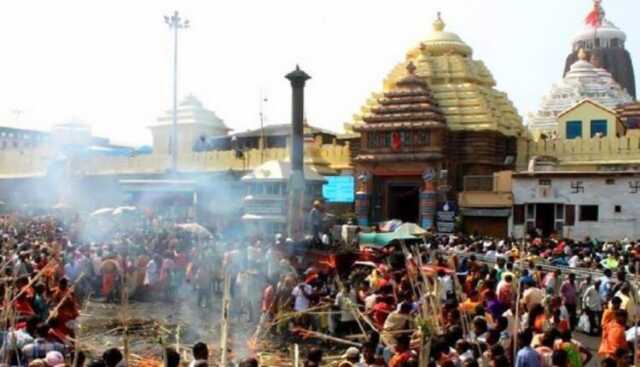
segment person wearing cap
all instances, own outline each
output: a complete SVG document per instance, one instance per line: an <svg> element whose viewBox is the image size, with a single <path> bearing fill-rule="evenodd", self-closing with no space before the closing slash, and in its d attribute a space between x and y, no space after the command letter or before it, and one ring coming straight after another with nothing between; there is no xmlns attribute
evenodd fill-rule
<svg viewBox="0 0 640 367"><path fill-rule="evenodd" d="M355 347L349 347L345 353L342 357L343 361L340 362L339 366L352 367L350 366L359 367L364 367L364 363L361 363L360 351Z"/></svg>
<svg viewBox="0 0 640 367"><path fill-rule="evenodd" d="M45 362L47 367L54 367L62 365L66 364L65 363L64 357L61 352L55 351L51 351L46 354L44 361Z"/></svg>

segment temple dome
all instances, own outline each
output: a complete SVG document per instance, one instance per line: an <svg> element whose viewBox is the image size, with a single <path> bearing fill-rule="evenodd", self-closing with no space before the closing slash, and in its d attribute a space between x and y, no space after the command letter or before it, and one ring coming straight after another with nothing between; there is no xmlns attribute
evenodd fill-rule
<svg viewBox="0 0 640 367"><path fill-rule="evenodd" d="M578 54L579 50L583 49L598 57L597 67L601 67L609 71L615 80L634 98L636 97L636 90L634 70L630 53L625 48L625 43L627 39L626 34L607 18L600 0L594 0L594 6L586 18L584 28L574 37L572 45L572 51L566 58L564 73L566 74L578 59Z"/></svg>
<svg viewBox="0 0 640 367"><path fill-rule="evenodd" d="M528 119L529 129L536 133L542 133L550 135L555 131L558 115L586 98L593 100L609 108L614 109L619 106L633 101L632 97L618 84L607 70L595 66L587 60L587 53L582 49L578 54L579 60L572 65L564 78L558 83L553 85L550 92L544 96L537 112L530 114Z"/></svg>
<svg viewBox="0 0 640 367"><path fill-rule="evenodd" d="M189 124L205 126L213 131L213 134L218 135L224 135L230 130L225 124L223 120L213 111L206 109L201 101L195 96L190 94L179 103L177 113L177 119L178 125L189 125ZM173 110L168 110L163 115L158 118L158 125L172 124L173 119Z"/></svg>
<svg viewBox="0 0 640 367"><path fill-rule="evenodd" d="M586 24L584 29L579 32L573 39L574 50L582 48L590 49L600 47L622 47L627 38L626 34L613 23L606 18L602 20L600 25ZM594 44L594 40L597 40L598 44Z"/></svg>
<svg viewBox="0 0 640 367"><path fill-rule="evenodd" d="M472 59L472 48L461 40L457 34L444 31L445 24L439 15L434 24L432 33L416 47L412 48L408 53L405 61L396 65L383 82L382 93L373 93L352 121L354 127L363 122L363 117L369 114L371 110L379 105L379 100L384 92L388 92L395 88L398 81L406 76L407 65L412 62L416 67L416 75L428 84L435 100L445 116L448 127L452 130L477 131L496 131L508 136L519 136L524 130L521 117L507 95L495 88L496 83L491 73L482 61Z"/></svg>
<svg viewBox="0 0 640 367"><path fill-rule="evenodd" d="M421 44L422 52L427 52L435 55L439 54L455 52L465 56L469 56L472 54L472 50L456 33L444 31L446 25L442 19L439 12L437 18L433 24L433 31Z"/></svg>

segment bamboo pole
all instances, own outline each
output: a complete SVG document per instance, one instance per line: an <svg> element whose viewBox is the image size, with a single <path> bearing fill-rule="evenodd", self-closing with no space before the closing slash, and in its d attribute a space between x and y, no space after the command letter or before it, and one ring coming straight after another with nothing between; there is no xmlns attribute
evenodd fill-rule
<svg viewBox="0 0 640 367"><path fill-rule="evenodd" d="M300 353L299 346L296 342L296 344L294 344L294 352L293 367L300 367Z"/></svg>
<svg viewBox="0 0 640 367"><path fill-rule="evenodd" d="M360 348L363 344L335 337L318 332L305 329L301 328L297 328L293 330L299 332L304 336L309 337L316 338L322 340L351 346Z"/></svg>
<svg viewBox="0 0 640 367"><path fill-rule="evenodd" d="M23 293L39 280L39 278L43 276L45 270L49 270L50 264L48 264L36 274L26 286L21 289L15 297L11 300L10 304L12 304L19 298L23 295Z"/></svg>
<svg viewBox="0 0 640 367"><path fill-rule="evenodd" d="M74 355L72 367L76 367L79 355L80 343L82 327L80 322L78 322L75 327L75 339L73 340L74 344ZM83 307L89 304L91 295L91 293L89 293ZM82 309L81 312L82 314Z"/></svg>
<svg viewBox="0 0 640 367"><path fill-rule="evenodd" d="M123 342L124 358L127 366L129 366L130 358L130 352L129 333L128 335L129 327L129 305L128 282L127 272L128 268L127 257L126 254L124 258L123 275L121 294L121 308L122 312L123 336Z"/></svg>
<svg viewBox="0 0 640 367"><path fill-rule="evenodd" d="M634 366L638 367L638 312L636 308L634 315L634 347L633 356ZM634 306L637 308L637 292L638 288L637 287L638 275L640 268L640 262L636 261L635 264L635 275L636 287L632 287L633 294L632 295L634 299Z"/></svg>
<svg viewBox="0 0 640 367"><path fill-rule="evenodd" d="M229 274L225 271L224 277L222 307L222 322L220 344L221 353L220 366L222 367L226 367L228 362L228 352L227 354L228 346L227 344L228 340L228 326L230 289L230 279Z"/></svg>
<svg viewBox="0 0 640 367"><path fill-rule="evenodd" d="M512 334L513 354L512 364L514 364L517 358L518 346L518 332L521 295L522 286L519 277L516 278L518 282L517 287L516 302L515 309L514 322ZM525 245L525 239L523 238L521 244L520 242L519 257L518 262L520 263L519 266L520 271L522 272L523 266L523 260L525 255L524 251L526 246Z"/></svg>
<svg viewBox="0 0 640 367"><path fill-rule="evenodd" d="M362 324L359 317L357 312L359 312L358 307L354 305L347 294L346 300L349 311L351 313L359 328L365 336L366 340L369 340L368 334ZM345 298L345 287L338 275L335 279L338 284L339 288L343 294L343 298Z"/></svg>

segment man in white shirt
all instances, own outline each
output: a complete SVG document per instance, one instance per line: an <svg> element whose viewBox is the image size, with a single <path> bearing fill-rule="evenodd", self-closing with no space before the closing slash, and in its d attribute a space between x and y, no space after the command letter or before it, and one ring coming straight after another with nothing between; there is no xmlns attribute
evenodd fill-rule
<svg viewBox="0 0 640 367"><path fill-rule="evenodd" d="M291 295L295 298L294 303L294 311L299 312L303 312L310 308L310 302L313 292L313 288L308 284L303 282L294 288Z"/></svg>
<svg viewBox="0 0 640 367"><path fill-rule="evenodd" d="M541 304L545 296L545 292L541 289L536 287L529 284L523 284L525 289L522 296L522 302L526 307L526 311L531 311L533 307L537 304Z"/></svg>
<svg viewBox="0 0 640 367"><path fill-rule="evenodd" d="M598 279L592 284L588 285L584 293L582 298L584 309L589 319L590 326L592 335L596 335L598 333L600 322L600 317L602 310L602 300L598 291L602 282Z"/></svg>

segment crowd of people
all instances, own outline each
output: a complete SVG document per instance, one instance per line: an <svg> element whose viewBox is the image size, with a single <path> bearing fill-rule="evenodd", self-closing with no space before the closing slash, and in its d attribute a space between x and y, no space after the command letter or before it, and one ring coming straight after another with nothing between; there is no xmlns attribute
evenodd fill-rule
<svg viewBox="0 0 640 367"><path fill-rule="evenodd" d="M176 302L186 297L195 298L197 307L205 312L222 296L225 277L229 281L234 315L257 326L255 338L304 345L306 367L324 365L327 352L350 346L337 362L340 367L388 366L397 367L425 365L440 366L582 367L597 356L603 366L624 366L633 363L638 314L638 291L634 280L640 252L640 246L632 241L608 242L534 238L524 242L473 237L428 235L415 243L393 243L382 249L367 249L355 239L343 244L341 250L311 250L281 237L224 241L213 236L177 228L173 223L150 218L131 228L113 231L109 237L97 242L86 240L81 221L62 222L52 217L6 216L0 222L3 279L0 285L4 322L0 363L13 366L105 365L111 367L124 364L121 350L113 348L89 359L76 347L74 331L84 298L119 304L122 300ZM595 357L587 346L578 341L576 332L601 337ZM204 365L209 354L206 344L194 345L192 365ZM181 361L170 349L164 354L167 365ZM248 367L258 363L252 359L242 362Z"/></svg>

